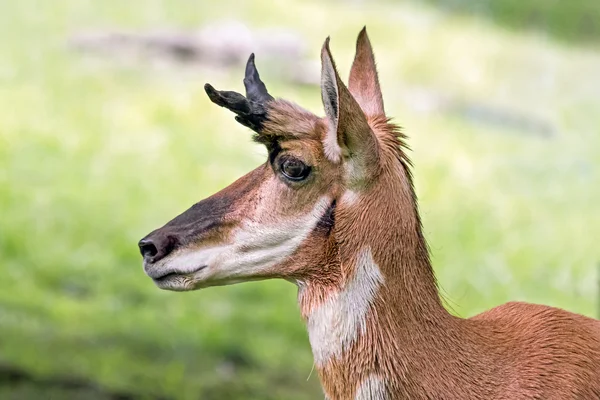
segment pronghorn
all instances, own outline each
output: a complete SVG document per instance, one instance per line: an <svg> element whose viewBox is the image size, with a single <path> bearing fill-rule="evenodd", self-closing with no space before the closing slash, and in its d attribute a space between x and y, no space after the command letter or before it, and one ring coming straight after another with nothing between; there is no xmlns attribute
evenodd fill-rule
<svg viewBox="0 0 600 400"><path fill-rule="evenodd" d="M299 308L306 323L315 363L327 399L600 399L600 321L552 307L512 302L465 320L452 315L443 307L423 234L405 146L405 137L386 117L370 41L364 28L359 34L347 88L340 78L326 40L321 53L322 69L321 92L326 117L319 117L291 102L271 97L260 78L251 54L246 67L244 83L247 96L231 91L218 91L208 84L204 87L211 101L236 113L236 120L255 132L254 139L267 147L269 160L228 187L197 204L139 242L146 273L160 289L185 291L252 280L282 278L297 284Z"/></svg>

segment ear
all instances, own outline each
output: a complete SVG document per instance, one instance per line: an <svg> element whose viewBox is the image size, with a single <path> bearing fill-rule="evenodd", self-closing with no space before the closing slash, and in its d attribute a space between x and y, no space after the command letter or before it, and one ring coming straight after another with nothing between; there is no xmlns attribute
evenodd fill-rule
<svg viewBox="0 0 600 400"><path fill-rule="evenodd" d="M377 140L368 123L365 115L348 89L341 80L335 66L329 47L329 38L327 38L323 46L321 54L322 66L321 89L323 103L328 121L328 130L323 140L325 155L333 162L345 161L351 165L349 183L360 181L371 178L378 171L379 163L379 152Z"/></svg>
<svg viewBox="0 0 600 400"><path fill-rule="evenodd" d="M356 45L356 55L350 72L349 83L349 90L355 98L366 115L370 116L385 115L383 100L378 78L374 56L371 44L366 31L366 26L359 33Z"/></svg>

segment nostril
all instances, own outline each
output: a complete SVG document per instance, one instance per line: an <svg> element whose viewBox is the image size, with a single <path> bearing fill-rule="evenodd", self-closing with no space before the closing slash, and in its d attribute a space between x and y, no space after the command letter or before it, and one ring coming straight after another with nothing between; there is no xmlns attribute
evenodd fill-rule
<svg viewBox="0 0 600 400"><path fill-rule="evenodd" d="M173 235L165 234L159 232L148 236L140 241L138 244L140 252L146 263L155 263L169 255L178 245L179 241Z"/></svg>
<svg viewBox="0 0 600 400"><path fill-rule="evenodd" d="M145 259L153 257L157 254L158 254L158 250L155 244L150 240L146 239L142 239L138 244L140 251L140 252L144 259Z"/></svg>

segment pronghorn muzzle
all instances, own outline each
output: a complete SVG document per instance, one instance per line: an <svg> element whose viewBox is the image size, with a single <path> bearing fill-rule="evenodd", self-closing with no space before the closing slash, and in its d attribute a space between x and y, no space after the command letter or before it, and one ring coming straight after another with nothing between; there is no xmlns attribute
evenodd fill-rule
<svg viewBox="0 0 600 400"><path fill-rule="evenodd" d="M159 279L175 271L162 270L156 267L161 261L178 249L208 238L219 228L223 226L224 221L231 208L232 203L231 198L224 193L220 193L198 203L160 228L155 230L139 241L138 245L144 260L144 270L152 279Z"/></svg>
<svg viewBox="0 0 600 400"><path fill-rule="evenodd" d="M174 265L172 260L183 253L189 253L206 246L225 243L232 229L238 226L247 212L247 207L252 207L252 199L259 183L263 180L264 167L259 167L236 181L225 189L197 203L162 227L153 231L138 242L138 247L143 258L144 272L156 282L170 275L188 275L199 271L204 268L204 264L194 264L199 260L189 261L189 265Z"/></svg>

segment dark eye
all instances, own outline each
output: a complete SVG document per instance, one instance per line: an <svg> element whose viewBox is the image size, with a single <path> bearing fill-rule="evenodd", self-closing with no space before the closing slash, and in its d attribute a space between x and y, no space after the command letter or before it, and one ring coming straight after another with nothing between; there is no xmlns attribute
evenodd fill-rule
<svg viewBox="0 0 600 400"><path fill-rule="evenodd" d="M295 158L284 158L281 163L280 166L282 174L287 178L293 181L300 181L305 179L309 175L310 171L310 167L305 164L301 161Z"/></svg>

